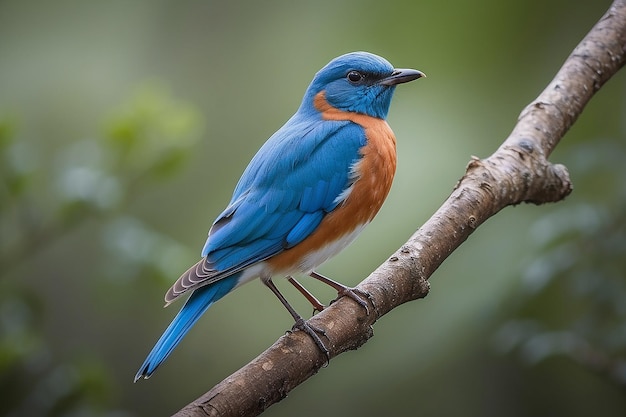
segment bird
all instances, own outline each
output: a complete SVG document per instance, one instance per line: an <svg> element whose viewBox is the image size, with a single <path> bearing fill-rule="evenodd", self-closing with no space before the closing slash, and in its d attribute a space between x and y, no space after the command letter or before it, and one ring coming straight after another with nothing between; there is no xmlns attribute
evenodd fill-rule
<svg viewBox="0 0 626 417"><path fill-rule="evenodd" d="M345 54L333 59L314 75L295 114L263 144L244 171L235 188L229 203L212 224L199 261L180 276L165 295L166 307L184 294L190 294L183 306L152 349L136 374L135 381L149 378L167 358L191 328L212 304L243 284L258 278L270 289L287 309L295 321L293 329L305 331L329 360L329 352L322 340L325 332L307 323L288 302L272 281L275 276L286 277L311 303L316 311L325 307L293 277L297 274L308 275L333 287L339 295L352 298L369 312L363 293L317 273L316 268L350 244L379 211L390 190L396 167L396 139L386 120L396 86L426 76L423 72L413 69L396 69L386 59L371 53L359 51Z"/></svg>

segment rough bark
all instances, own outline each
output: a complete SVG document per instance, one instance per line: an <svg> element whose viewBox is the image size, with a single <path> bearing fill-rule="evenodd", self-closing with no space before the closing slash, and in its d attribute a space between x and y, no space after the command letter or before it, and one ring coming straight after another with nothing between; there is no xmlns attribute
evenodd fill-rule
<svg viewBox="0 0 626 417"><path fill-rule="evenodd" d="M370 295L370 315L353 300L344 297L311 319L310 323L326 332L325 341L332 357L361 346L373 335L372 325L386 313L405 302L425 297L429 290L428 279L444 260L473 233L476 228L505 207L526 202L536 204L560 201L572 191L568 170L564 166L551 164L547 158L580 114L589 100L626 62L626 0L617 0L575 49L552 81L540 95L522 111L512 132L495 153L486 159L473 158L468 164L465 175L459 180L450 196L431 218L399 249L357 287ZM175 416L239 416L258 415L324 366L327 360L308 335L297 331L283 336L255 359L178 412Z"/></svg>

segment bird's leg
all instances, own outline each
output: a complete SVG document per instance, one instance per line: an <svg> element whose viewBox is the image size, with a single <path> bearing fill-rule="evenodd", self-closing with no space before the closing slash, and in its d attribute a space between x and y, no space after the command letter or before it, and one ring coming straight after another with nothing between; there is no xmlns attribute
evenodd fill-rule
<svg viewBox="0 0 626 417"><path fill-rule="evenodd" d="M326 335L324 330L315 327L306 322L295 310L288 302L275 285L271 279L262 280L267 287L273 292L293 317L295 321L293 328L301 330L307 333L326 357L327 363L330 359L330 353L320 338L318 334Z"/></svg>
<svg viewBox="0 0 626 417"><path fill-rule="evenodd" d="M338 293L339 298L343 296L347 296L357 302L361 306L365 309L368 316L369 312L368 302L364 298L370 299L370 295L363 291L359 290L355 288L348 287L342 284L324 276L314 271L309 274L313 278L314 278L330 286L335 289Z"/></svg>
<svg viewBox="0 0 626 417"><path fill-rule="evenodd" d="M312 304L314 311L321 312L325 307L315 296L299 283L294 277L288 276L288 281Z"/></svg>

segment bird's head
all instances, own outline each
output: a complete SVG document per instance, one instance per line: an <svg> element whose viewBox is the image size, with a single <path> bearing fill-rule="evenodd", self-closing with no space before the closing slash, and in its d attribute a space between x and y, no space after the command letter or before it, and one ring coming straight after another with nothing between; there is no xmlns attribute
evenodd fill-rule
<svg viewBox="0 0 626 417"><path fill-rule="evenodd" d="M384 119L387 115L396 84L408 82L425 76L422 72L412 69L395 69L388 61L381 57L367 52L354 52L337 57L331 61L317 73L308 88L300 110L311 110L314 99L319 93L323 93L328 103L333 107L343 111L356 112Z"/></svg>

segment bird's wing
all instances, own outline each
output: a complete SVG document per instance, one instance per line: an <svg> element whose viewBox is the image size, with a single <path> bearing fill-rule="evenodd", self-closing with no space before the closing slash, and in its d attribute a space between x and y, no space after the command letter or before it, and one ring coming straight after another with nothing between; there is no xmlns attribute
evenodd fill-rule
<svg viewBox="0 0 626 417"><path fill-rule="evenodd" d="M345 192L356 180L354 165L361 157L359 150L367 142L363 128L350 122L319 121L312 124L299 123L287 124L266 142L248 166L238 184L230 204L218 217L209 232L209 236L202 252L203 259L181 276L167 293L166 299L168 303L182 293L227 277L299 243L316 229L325 215L339 205L346 196Z"/></svg>

